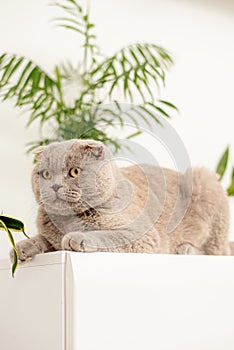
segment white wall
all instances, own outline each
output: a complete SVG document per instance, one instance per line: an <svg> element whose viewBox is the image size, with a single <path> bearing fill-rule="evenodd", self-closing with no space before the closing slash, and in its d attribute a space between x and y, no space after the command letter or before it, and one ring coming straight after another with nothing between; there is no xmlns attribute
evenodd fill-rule
<svg viewBox="0 0 234 350"><path fill-rule="evenodd" d="M234 71L234 14L233 7L228 1L219 3L219 6L213 6L211 1L196 2L183 0L99 0L92 3L92 15L97 27L100 43L108 54L125 45L138 41L152 41L165 47L172 52L176 63L168 78L167 88L162 97L175 102L182 113L171 122L187 147L193 165L203 165L213 168L218 158L227 144L233 144L233 128L234 124L233 105ZM22 54L30 57L49 71L55 63L71 57L74 59L79 56L75 36L60 29L54 29L48 19L53 17L54 9L48 6L49 0L9 0L0 4L0 53L6 51ZM37 138L37 131L35 126L25 131L26 115L20 115L19 110L14 109L12 103L7 102L0 105L0 138L1 142L0 153L1 170L0 185L1 194L0 209L6 213L25 219L28 234L33 235L36 231L35 222L36 208L30 187L30 173L33 160L25 154L24 144ZM0 256L7 256L8 244L5 235L0 233Z"/></svg>

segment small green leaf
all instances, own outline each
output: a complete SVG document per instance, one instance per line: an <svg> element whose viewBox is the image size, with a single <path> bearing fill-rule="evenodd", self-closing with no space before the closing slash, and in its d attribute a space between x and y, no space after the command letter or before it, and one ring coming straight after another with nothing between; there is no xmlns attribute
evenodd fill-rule
<svg viewBox="0 0 234 350"><path fill-rule="evenodd" d="M143 133L141 132L143 131L138 130L140 131L137 131L127 136L126 139L130 139L135 137Z"/></svg>
<svg viewBox="0 0 234 350"><path fill-rule="evenodd" d="M163 100L157 100L160 102L163 104L164 104L169 107L176 110L178 112L179 112L178 108L173 104L167 101Z"/></svg>
<svg viewBox="0 0 234 350"><path fill-rule="evenodd" d="M136 54L132 48L129 49L129 50L137 65L140 65L140 62Z"/></svg>
<svg viewBox="0 0 234 350"><path fill-rule="evenodd" d="M229 147L227 147L227 148L223 154L216 168L216 173L220 175L219 181L220 180L223 178L223 177L226 170L229 156Z"/></svg>
<svg viewBox="0 0 234 350"><path fill-rule="evenodd" d="M144 51L144 47L141 46L143 45L138 44L136 45L137 49L141 55L142 57L145 61L146 63L147 61L147 57Z"/></svg>
<svg viewBox="0 0 234 350"><path fill-rule="evenodd" d="M80 29L74 26L65 24L66 23L60 23L59 26L64 28L72 30L84 35L85 34L84 31L83 31Z"/></svg>
<svg viewBox="0 0 234 350"><path fill-rule="evenodd" d="M234 182L227 190L228 197L229 196L234 196Z"/></svg>
<svg viewBox="0 0 234 350"><path fill-rule="evenodd" d="M157 110L155 111L157 111L164 116L168 118L170 118L170 116L165 110L158 106L152 103L148 102L148 106L149 105L155 109Z"/></svg>
<svg viewBox="0 0 234 350"><path fill-rule="evenodd" d="M52 20L55 22L59 22L58 21L64 22L63 21L72 23L78 26L83 26L81 25L83 24L76 19L63 17L59 17ZM58 24L59 26L59 23Z"/></svg>
<svg viewBox="0 0 234 350"><path fill-rule="evenodd" d="M15 247L13 247L14 257L14 259L12 267L12 277L14 277L14 275L18 266L18 253ZM10 230L8 233L10 234Z"/></svg>
<svg viewBox="0 0 234 350"><path fill-rule="evenodd" d="M152 52L148 46L146 46L146 49L149 55L153 62L153 65L157 67L160 67L160 63L159 62L156 58L154 54Z"/></svg>
<svg viewBox="0 0 234 350"><path fill-rule="evenodd" d="M155 113L154 113L149 109L147 107L139 105L141 106L138 107L147 113L150 117L154 119L154 121L160 125L162 125L160 121L156 116ZM151 105L152 107L152 104ZM151 124L150 125L151 127Z"/></svg>
<svg viewBox="0 0 234 350"><path fill-rule="evenodd" d="M118 84L118 79L117 79L115 80L114 80L112 84L108 93L110 97L112 96L114 89Z"/></svg>
<svg viewBox="0 0 234 350"><path fill-rule="evenodd" d="M11 69L9 69L7 73L8 73L6 77L5 75L5 81L8 82L9 82L9 80L21 64L23 62L23 58L22 58L18 59L18 60L15 65L11 65ZM4 77L2 77L2 80L4 80Z"/></svg>
<svg viewBox="0 0 234 350"><path fill-rule="evenodd" d="M32 65L32 63L30 60L26 65L22 72L16 85L15 84L15 89L18 89L20 86L22 82L25 77L26 74Z"/></svg>
<svg viewBox="0 0 234 350"><path fill-rule="evenodd" d="M0 58L0 68L2 64L3 63L5 58L7 55L6 53L5 53L1 55Z"/></svg>
<svg viewBox="0 0 234 350"><path fill-rule="evenodd" d="M32 85L32 89L34 90L38 90L42 74L39 69L37 70L35 70L35 71L32 78L33 78Z"/></svg>
<svg viewBox="0 0 234 350"><path fill-rule="evenodd" d="M231 182L227 190L228 197L229 196L234 196L234 168L233 166L232 171Z"/></svg>

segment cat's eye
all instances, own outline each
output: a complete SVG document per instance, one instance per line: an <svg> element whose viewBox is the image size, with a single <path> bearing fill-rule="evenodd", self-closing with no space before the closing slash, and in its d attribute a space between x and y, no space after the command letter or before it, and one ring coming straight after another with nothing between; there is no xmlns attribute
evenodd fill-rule
<svg viewBox="0 0 234 350"><path fill-rule="evenodd" d="M76 167L72 168L69 170L69 176L73 177L74 178L78 177L80 174L80 168Z"/></svg>
<svg viewBox="0 0 234 350"><path fill-rule="evenodd" d="M46 169L42 171L41 174L43 178L47 180L51 179L52 175L50 170Z"/></svg>

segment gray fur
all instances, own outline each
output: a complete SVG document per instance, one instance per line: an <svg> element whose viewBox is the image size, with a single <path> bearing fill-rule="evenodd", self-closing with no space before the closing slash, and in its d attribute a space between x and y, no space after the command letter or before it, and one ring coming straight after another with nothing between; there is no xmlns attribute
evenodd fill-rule
<svg viewBox="0 0 234 350"><path fill-rule="evenodd" d="M227 255L231 253L228 242L229 210L226 194L217 179L216 175L203 168L195 169L190 169L183 175L171 170L142 164L119 169L102 143L92 140L71 140L39 148L35 151L37 162L32 174L32 187L39 206L37 219L38 235L29 240L25 240L16 244L21 262L30 260L35 254L62 249L76 251L100 251L189 254L210 254ZM73 168L80 168L79 175L75 179L69 175ZM48 179L43 178L42 174L47 169L52 176Z"/></svg>

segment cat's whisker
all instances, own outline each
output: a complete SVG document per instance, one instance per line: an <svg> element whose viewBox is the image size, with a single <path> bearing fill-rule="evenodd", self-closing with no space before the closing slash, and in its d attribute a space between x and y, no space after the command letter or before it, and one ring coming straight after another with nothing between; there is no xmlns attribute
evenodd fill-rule
<svg viewBox="0 0 234 350"><path fill-rule="evenodd" d="M39 205L41 205L46 204L50 202L50 196L42 196L44 197L40 198Z"/></svg>

